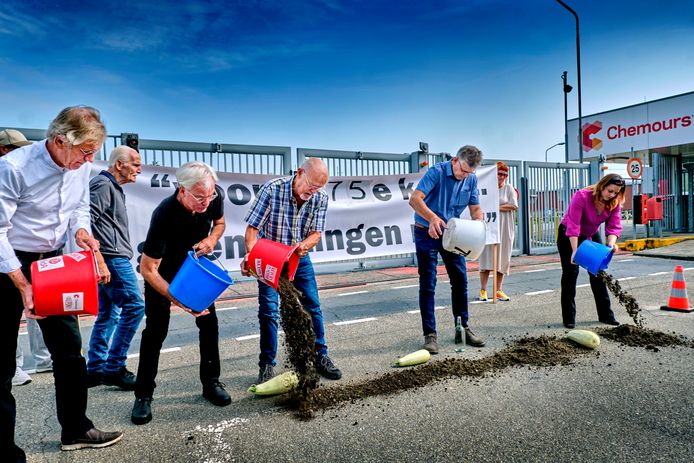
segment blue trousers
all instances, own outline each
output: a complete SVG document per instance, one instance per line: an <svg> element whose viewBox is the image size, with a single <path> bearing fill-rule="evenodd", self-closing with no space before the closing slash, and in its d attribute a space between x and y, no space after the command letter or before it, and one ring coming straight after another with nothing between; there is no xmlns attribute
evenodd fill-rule
<svg viewBox="0 0 694 463"><path fill-rule="evenodd" d="M463 327L468 327L468 304L466 263L464 257L445 250L442 245L442 238L434 239L429 236L427 230L416 226L414 235L419 277L419 301L423 332L425 336L429 334L436 334L435 303L435 292L437 280L437 266L439 253L443 260L450 280L452 303L453 323L455 324L456 317L461 317Z"/></svg>
<svg viewBox="0 0 694 463"><path fill-rule="evenodd" d="M258 316L260 328L260 345L259 366L263 366L268 364L275 365L275 358L277 353L279 316L279 297L275 289L259 280L258 284L259 290L259 307ZM301 294L301 301L304 308L311 316L313 328L316 337L315 344L315 349L318 355L327 355L328 350L325 338L324 323L318 295L317 283L310 257L307 255L301 258L292 284Z"/></svg>
<svg viewBox="0 0 694 463"><path fill-rule="evenodd" d="M89 346L87 369L89 373L116 373L126 365L127 354L133 338L144 315L144 303L135 273L129 260L124 257L105 257L105 261L111 274L111 281L106 285L99 285L99 312L92 329ZM111 344L109 349L109 340Z"/></svg>

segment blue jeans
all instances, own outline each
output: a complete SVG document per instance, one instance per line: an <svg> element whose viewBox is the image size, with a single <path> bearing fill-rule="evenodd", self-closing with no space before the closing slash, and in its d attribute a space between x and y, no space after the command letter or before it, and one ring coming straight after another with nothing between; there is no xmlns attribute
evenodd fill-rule
<svg viewBox="0 0 694 463"><path fill-rule="evenodd" d="M437 280L437 271L438 255L440 254L444 262L450 281L452 302L453 322L460 315L463 327L468 327L468 305L466 263L464 257L445 250L442 245L442 239L434 239L429 236L427 229L415 227L415 246L418 263L419 283L419 302L422 321L423 335L436 334L435 303L435 291Z"/></svg>
<svg viewBox="0 0 694 463"><path fill-rule="evenodd" d="M144 315L144 302L138 285L136 276L129 259L122 257L105 257L105 261L111 273L111 281L105 285L99 285L99 310L97 318L93 326L89 346L87 370L90 374L97 373L115 373L125 366L128 351L132 340ZM113 336L110 349L109 342Z"/></svg>
<svg viewBox="0 0 694 463"><path fill-rule="evenodd" d="M258 285L259 289L259 307L258 316L260 328L260 345L259 366L263 366L268 364L275 365L275 359L277 351L279 318L279 299L278 294L271 286L259 281ZM314 270L309 255L301 257L293 282L294 287L302 294L301 299L304 308L311 316L313 328L316 337L315 344L315 349L318 355L327 355L328 350L325 340L324 324L320 304Z"/></svg>

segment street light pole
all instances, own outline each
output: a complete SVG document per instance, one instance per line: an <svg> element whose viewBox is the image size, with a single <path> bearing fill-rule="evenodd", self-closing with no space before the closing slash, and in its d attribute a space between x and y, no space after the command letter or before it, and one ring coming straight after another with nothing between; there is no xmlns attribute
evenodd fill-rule
<svg viewBox="0 0 694 463"><path fill-rule="evenodd" d="M561 0L555 0L574 15L576 24L576 44L577 66L577 76L578 98L578 130L579 158L579 162L583 164L583 151L582 128L582 115L581 92L581 82L580 59L580 45L579 22L579 18L576 12Z"/></svg>
<svg viewBox="0 0 694 463"><path fill-rule="evenodd" d="M560 142L551 146L547 149L545 151L545 161L546 163L548 159L547 155L549 150L557 146L560 146L565 145L565 142Z"/></svg>
<svg viewBox="0 0 694 463"><path fill-rule="evenodd" d="M568 133L568 124L567 101L567 94L573 90L571 86L567 84L567 71L564 71L562 75L563 86L564 106L564 133L565 155L565 163L569 163L569 156Z"/></svg>

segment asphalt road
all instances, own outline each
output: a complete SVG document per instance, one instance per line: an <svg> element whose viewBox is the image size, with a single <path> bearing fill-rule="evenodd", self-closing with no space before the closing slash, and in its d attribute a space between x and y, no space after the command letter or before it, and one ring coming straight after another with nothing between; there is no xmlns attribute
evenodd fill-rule
<svg viewBox="0 0 694 463"><path fill-rule="evenodd" d="M129 423L133 394L104 386L90 390L89 414L100 428L125 430L124 440L111 448L66 453L59 450L59 427L54 414L52 375L34 375L34 383L14 389L18 404L17 441L26 449L31 461L211 461L504 461L688 461L694 460L694 396L689 390L693 382L694 349L664 348L658 352L622 346L604 339L598 351L571 366L535 369L514 368L477 380L451 379L393 396L371 398L326 411L310 421L300 422L282 407L278 398L256 399L245 391L257 376L257 352L255 300L249 299L222 305L220 315L222 378L234 400L230 406L219 409L202 400L197 371L197 332L189 315L174 315L170 334L163 353L154 404L154 421L140 428ZM392 371L390 365L400 355L419 349L422 341L417 304L416 279L321 292L331 356L345 373L342 382L323 381L328 386L360 381ZM529 335L564 334L560 321L558 264L516 270L504 286L512 301L471 305L471 326L488 341L487 347L455 354L448 288L443 277L437 302L443 308L437 312L442 350L438 357L479 358L503 347L509 339ZM657 310L668 299L675 261L629 256L615 258L609 269L641 304L649 328L682 334L694 339L694 316ZM589 287L578 288L578 328L588 328L599 325ZM479 285L476 272L470 275L470 294L476 296ZM629 322L626 312L615 303L617 319ZM135 356L128 364L135 371L138 362Z"/></svg>

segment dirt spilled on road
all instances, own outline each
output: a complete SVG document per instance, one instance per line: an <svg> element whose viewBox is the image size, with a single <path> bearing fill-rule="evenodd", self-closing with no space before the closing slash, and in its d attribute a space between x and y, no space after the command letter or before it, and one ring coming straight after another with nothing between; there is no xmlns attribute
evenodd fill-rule
<svg viewBox="0 0 694 463"><path fill-rule="evenodd" d="M637 327L643 327L643 318L641 314L641 310L635 298L622 289L620 283L611 275L603 271L599 271L597 277L604 282L607 287L618 300L621 305L624 306L627 312L634 322Z"/></svg>
<svg viewBox="0 0 694 463"><path fill-rule="evenodd" d="M317 411L372 396L393 394L410 389L422 387L433 382L447 378L464 377L478 378L513 366L546 367L569 364L578 356L593 352L565 340L549 336L523 338L513 342L507 347L498 352L486 357L474 360L449 358L431 362L417 367L394 371L363 382L317 389L310 392L303 403L297 401L295 397L288 401L287 405L297 411L298 418L311 419Z"/></svg>
<svg viewBox="0 0 694 463"><path fill-rule="evenodd" d="M317 387L319 380L314 361L315 357L314 347L315 343L315 336L310 315L304 310L300 300L300 294L283 274L279 281L280 309L281 324L285 334L285 339L284 343L287 351L288 367L296 372L299 378L299 387L292 392L297 401L302 407L311 402L308 399L311 391Z"/></svg>
<svg viewBox="0 0 694 463"><path fill-rule="evenodd" d="M694 348L694 341L675 333L671 334L630 325L624 324L614 328L598 328L593 330L599 335L607 339L632 347L644 347L651 350L657 351L659 347L687 347Z"/></svg>

